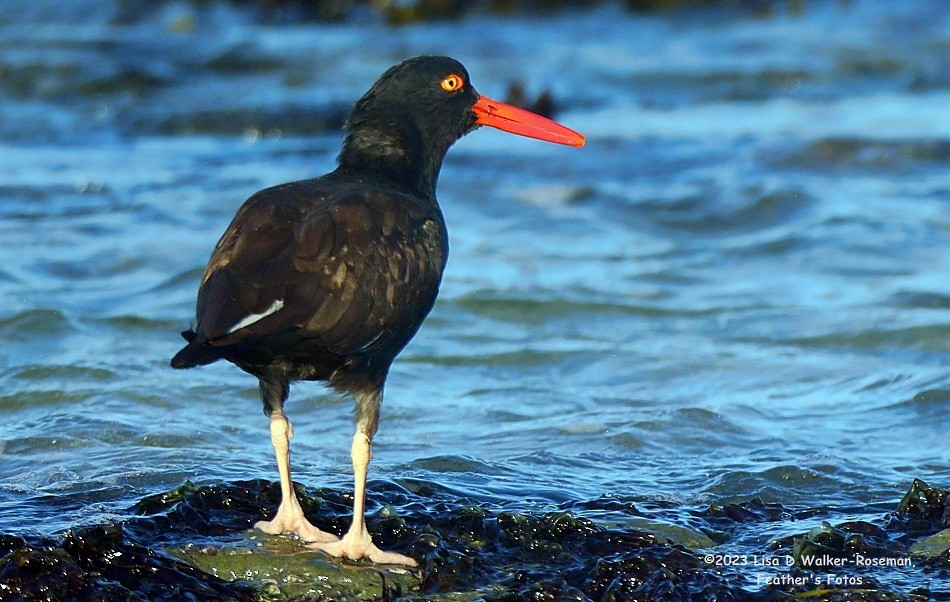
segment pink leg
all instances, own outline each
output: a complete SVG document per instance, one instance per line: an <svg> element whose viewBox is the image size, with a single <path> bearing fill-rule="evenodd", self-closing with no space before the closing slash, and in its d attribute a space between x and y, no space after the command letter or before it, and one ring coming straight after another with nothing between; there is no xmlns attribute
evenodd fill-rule
<svg viewBox="0 0 950 602"><path fill-rule="evenodd" d="M357 397L357 425L352 444L351 452L354 475L354 503L352 524L344 537L338 541L326 543L317 542L308 546L325 552L336 557L343 557L355 560L366 558L375 563L415 567L419 564L410 557L397 553L380 550L373 542L366 528L364 516L365 494L368 466L371 459L372 436L375 434L381 399L381 392Z"/></svg>
<svg viewBox="0 0 950 602"><path fill-rule="evenodd" d="M276 515L271 521L258 521L254 527L268 534L295 533L305 542L331 542L339 540L336 536L319 530L306 519L300 506L291 480L289 442L293 435L292 425L282 412L276 411L271 414L270 421L271 438L275 452L280 477L282 498Z"/></svg>

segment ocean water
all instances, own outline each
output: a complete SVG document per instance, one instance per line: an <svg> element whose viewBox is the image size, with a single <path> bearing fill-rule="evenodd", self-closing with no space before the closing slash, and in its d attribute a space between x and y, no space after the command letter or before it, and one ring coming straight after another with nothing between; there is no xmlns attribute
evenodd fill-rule
<svg viewBox="0 0 950 602"><path fill-rule="evenodd" d="M333 25L260 18L253 10L221 4L31 1L0 5L0 518L0 532L52 536L72 526L123 519L137 499L182 485L277 477L255 380L226 363L180 373L167 366L192 320L198 280L212 248L237 208L254 190L332 170L347 107L390 65L415 54L448 53L465 63L479 92L501 99L513 81L535 96L548 89L557 102L557 119L589 137L581 151L481 129L458 143L447 157L437 191L450 231L451 253L439 302L391 371L370 477L378 482L432 482L455 494L512 509L542 509L609 496L668 503L668 522L689 528L691 510L755 498L813 512L810 518L770 523L727 544L727 549L807 531L824 521L871 520L894 508L915 477L946 488L950 480L950 17L942 2L818 2L761 15L721 10L637 16L612 6L524 19L488 16L391 28L366 15ZM311 486L349 488L352 402L314 384L296 384L286 408L297 432L292 447L295 479Z"/></svg>

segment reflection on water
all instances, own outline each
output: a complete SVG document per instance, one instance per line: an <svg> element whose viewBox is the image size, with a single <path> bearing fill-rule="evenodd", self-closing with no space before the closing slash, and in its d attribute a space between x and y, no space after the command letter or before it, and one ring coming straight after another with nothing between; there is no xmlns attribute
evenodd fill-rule
<svg viewBox="0 0 950 602"><path fill-rule="evenodd" d="M820 509L813 523L770 522L768 537L785 537L876 503L892 509L915 476L945 486L950 478L947 450L950 228L950 101L946 10L938 1L817 3L800 14L706 19L627 14L607 5L589 13L507 20L484 17L391 29L373 22L327 24L259 23L245 10L222 4L170 4L135 19L110 2L75 2L69 12L41 0L26 12L7 4L0 9L0 346L0 523L4 532L43 534L126 515L133 501L191 480L202 483L276 477L254 381L229 365L175 373L166 366L192 316L199 271L238 204L260 187L320 174L333 166L346 107L387 67L410 54L449 53L464 61L480 91L496 97L517 80L534 96L549 88L561 109L557 119L589 136L585 150L559 149L482 130L460 142L447 158L439 188L453 250L440 299L428 322L392 369L373 471L381 480L437 483L453 494L518 510L616 495L673 502L665 518L688 525L692 509L758 497L794 508ZM312 385L298 385L287 408L295 423L295 477L314 486L348 487L351 404ZM740 548L762 534L738 534L730 545Z"/></svg>

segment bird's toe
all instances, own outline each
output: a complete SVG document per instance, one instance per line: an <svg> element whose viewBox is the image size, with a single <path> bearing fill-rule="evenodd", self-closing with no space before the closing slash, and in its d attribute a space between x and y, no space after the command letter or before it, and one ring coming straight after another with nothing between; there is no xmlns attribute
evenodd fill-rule
<svg viewBox="0 0 950 602"><path fill-rule="evenodd" d="M364 532L364 537L352 536L348 533L344 538L337 541L326 543L313 543L308 545L309 548L319 550L335 557L353 560L367 559L376 564L395 565L409 567L419 567L418 562L412 558L402 554L380 550L372 541L368 534Z"/></svg>
<svg viewBox="0 0 950 602"><path fill-rule="evenodd" d="M326 543L338 541L338 537L330 533L325 532L312 525L306 518L294 516L289 518L285 515L278 514L274 519L269 521L259 521L255 523L254 528L270 535L275 535L289 533L296 533L301 540L307 542Z"/></svg>
<svg viewBox="0 0 950 602"><path fill-rule="evenodd" d="M276 519L269 521L259 521L254 524L254 528L268 534L275 535L280 534L285 532L282 523Z"/></svg>
<svg viewBox="0 0 950 602"><path fill-rule="evenodd" d="M303 541L310 543L329 543L339 541L339 537L330 533L322 531L306 521L304 521L305 524L299 526L296 531L299 538Z"/></svg>
<svg viewBox="0 0 950 602"><path fill-rule="evenodd" d="M377 564L396 565L410 567L414 568L419 566L418 562L412 558L408 556L394 552L384 551L374 546L367 556L371 561Z"/></svg>

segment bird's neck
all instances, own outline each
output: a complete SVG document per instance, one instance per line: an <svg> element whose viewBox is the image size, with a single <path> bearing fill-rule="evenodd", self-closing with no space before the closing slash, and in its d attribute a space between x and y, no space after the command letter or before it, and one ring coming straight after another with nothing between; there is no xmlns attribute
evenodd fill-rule
<svg viewBox="0 0 950 602"><path fill-rule="evenodd" d="M436 185L443 160L448 148L434 148L417 132L401 125L351 124L347 132L343 148L338 159L341 168L350 170L369 171L407 187L428 198L434 198Z"/></svg>

